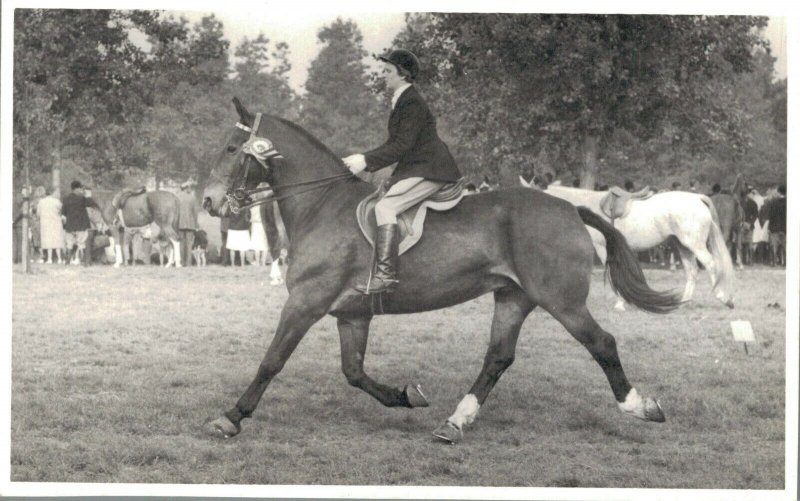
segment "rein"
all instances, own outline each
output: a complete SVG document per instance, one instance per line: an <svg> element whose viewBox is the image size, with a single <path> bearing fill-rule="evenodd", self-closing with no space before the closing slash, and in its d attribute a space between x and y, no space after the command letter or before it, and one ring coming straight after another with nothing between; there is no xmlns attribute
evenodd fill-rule
<svg viewBox="0 0 800 501"><path fill-rule="evenodd" d="M231 212L237 214L242 210L288 198L304 193L329 186L354 176L352 173L348 172L324 178L288 184L276 187L271 186L250 190L236 189L232 195L226 195ZM265 191L270 191L274 193L259 200L253 201L245 204L241 204L242 201L246 201L249 195ZM285 189L307 185L314 185L305 189L290 193L279 195L275 194L276 189Z"/></svg>

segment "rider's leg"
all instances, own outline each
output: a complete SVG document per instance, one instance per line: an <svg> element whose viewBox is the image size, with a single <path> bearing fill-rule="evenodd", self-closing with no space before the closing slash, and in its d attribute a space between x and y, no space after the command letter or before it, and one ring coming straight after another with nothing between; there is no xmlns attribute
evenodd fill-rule
<svg viewBox="0 0 800 501"><path fill-rule="evenodd" d="M401 180L395 183L375 206L376 221L378 226L375 245L376 273L365 285L360 285L355 288L366 294L386 292L391 290L397 281L397 264L398 246L397 215L429 197L438 191L444 183L416 177Z"/></svg>

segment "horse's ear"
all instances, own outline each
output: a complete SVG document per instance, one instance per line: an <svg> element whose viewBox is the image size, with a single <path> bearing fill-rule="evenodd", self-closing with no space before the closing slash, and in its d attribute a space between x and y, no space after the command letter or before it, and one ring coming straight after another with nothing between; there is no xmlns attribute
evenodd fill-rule
<svg viewBox="0 0 800 501"><path fill-rule="evenodd" d="M251 125L253 122L253 116L247 110L241 102L237 97L233 97L232 101L240 118L240 122L245 125Z"/></svg>

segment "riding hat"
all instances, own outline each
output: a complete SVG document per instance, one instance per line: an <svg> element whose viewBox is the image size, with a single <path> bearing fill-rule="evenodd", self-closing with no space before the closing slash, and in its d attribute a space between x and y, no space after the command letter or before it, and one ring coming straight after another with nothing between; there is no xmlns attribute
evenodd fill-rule
<svg viewBox="0 0 800 501"><path fill-rule="evenodd" d="M378 57L378 59L392 64L401 70L402 73L408 76L413 80L415 80L419 72L420 64L418 58L410 51L403 49L395 49L384 55Z"/></svg>

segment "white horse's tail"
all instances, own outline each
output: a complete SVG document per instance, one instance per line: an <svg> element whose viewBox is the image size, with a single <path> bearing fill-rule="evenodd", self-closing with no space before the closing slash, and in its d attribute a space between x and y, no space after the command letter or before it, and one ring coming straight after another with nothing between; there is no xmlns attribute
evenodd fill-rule
<svg viewBox="0 0 800 501"><path fill-rule="evenodd" d="M720 291L726 294L726 297L732 298L734 277L734 269L732 260L723 235L719 225L719 218L717 212L713 203L708 196L701 195L701 199L710 211L712 219L711 230L708 237L707 246L714 260L716 271L716 276L714 288L715 292Z"/></svg>

